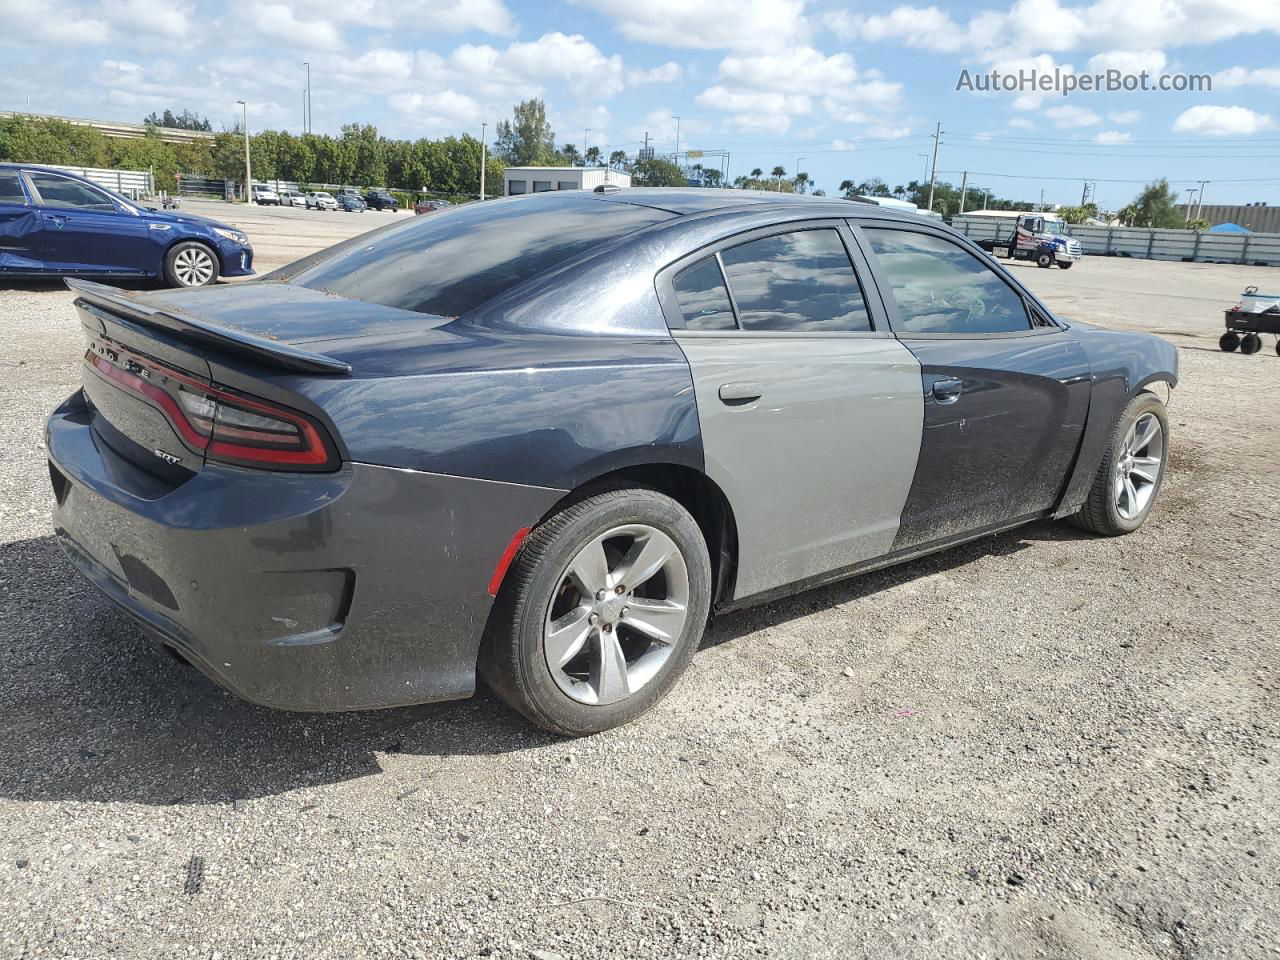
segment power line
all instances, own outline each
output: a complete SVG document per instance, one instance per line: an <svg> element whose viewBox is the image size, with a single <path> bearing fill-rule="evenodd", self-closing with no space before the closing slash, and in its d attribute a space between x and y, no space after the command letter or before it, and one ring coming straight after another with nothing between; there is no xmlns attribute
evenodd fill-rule
<svg viewBox="0 0 1280 960"><path fill-rule="evenodd" d="M1082 176L1046 176L1038 174L1014 174L976 171L969 170L969 175L977 177L994 177L1038 181L1045 180L1079 182ZM1219 184L1236 183L1280 183L1280 177L1265 178L1217 179L1212 182ZM1090 182L1107 183L1150 183L1152 178L1102 178L1089 176ZM1164 178L1170 183L1199 184L1200 180L1196 178ZM962 174L962 170L949 171L941 170L938 173L951 175Z"/></svg>

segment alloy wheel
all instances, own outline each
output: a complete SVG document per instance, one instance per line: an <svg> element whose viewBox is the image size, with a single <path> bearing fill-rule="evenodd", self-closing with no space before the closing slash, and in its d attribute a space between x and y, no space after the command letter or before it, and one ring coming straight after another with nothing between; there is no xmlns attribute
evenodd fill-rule
<svg viewBox="0 0 1280 960"><path fill-rule="evenodd" d="M1129 427L1116 463L1113 484L1113 495L1118 514L1125 520L1133 520L1142 514L1150 504L1160 478L1164 454L1163 431L1159 420L1154 413L1144 413Z"/></svg>
<svg viewBox="0 0 1280 960"><path fill-rule="evenodd" d="M199 246L189 246L179 251L173 261L173 273L182 285L190 287L205 285L211 281L215 271L215 266L211 253Z"/></svg>
<svg viewBox="0 0 1280 960"><path fill-rule="evenodd" d="M563 572L547 612L544 627L544 649L548 670L563 693L582 704L597 705L613 704L634 694L657 675L684 633L689 607L689 573L681 551L669 536L652 526L638 523L615 527L584 545Z"/></svg>

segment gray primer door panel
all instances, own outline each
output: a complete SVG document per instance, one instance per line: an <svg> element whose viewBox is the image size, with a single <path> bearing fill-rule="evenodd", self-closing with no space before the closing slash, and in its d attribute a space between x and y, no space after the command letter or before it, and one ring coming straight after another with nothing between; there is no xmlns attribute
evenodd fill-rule
<svg viewBox="0 0 1280 960"><path fill-rule="evenodd" d="M923 398L919 362L898 340L874 336L803 336L792 334L726 333L703 335L675 332L692 370L707 472L726 494L734 512L740 542L735 600L880 556L891 549L916 467L923 425Z"/></svg>

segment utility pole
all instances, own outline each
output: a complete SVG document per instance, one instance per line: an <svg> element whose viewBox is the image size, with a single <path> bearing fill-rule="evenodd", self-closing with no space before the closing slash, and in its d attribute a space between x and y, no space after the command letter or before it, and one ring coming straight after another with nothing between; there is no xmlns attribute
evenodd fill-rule
<svg viewBox="0 0 1280 960"><path fill-rule="evenodd" d="M236 102L242 106L243 114L243 129L245 149L245 199L247 204L253 204L250 158L250 143L247 119L247 103L241 99Z"/></svg>
<svg viewBox="0 0 1280 960"><path fill-rule="evenodd" d="M962 185L959 206L959 214L963 214L965 210L967 191L967 170L963 172L962 179Z"/></svg>
<svg viewBox="0 0 1280 960"><path fill-rule="evenodd" d="M798 176L799 176L802 161L808 158L804 157L797 157L795 167L796 181L796 185L799 186Z"/></svg>
<svg viewBox="0 0 1280 960"><path fill-rule="evenodd" d="M681 116L673 115L671 117L677 121L677 126L675 144L675 161L678 167L679 163L679 152L680 130L680 124Z"/></svg>
<svg viewBox="0 0 1280 960"><path fill-rule="evenodd" d="M486 134L487 122L482 122L482 128L481 147L482 145L480 172L480 199L482 202L485 198L486 151Z"/></svg>
<svg viewBox="0 0 1280 960"><path fill-rule="evenodd" d="M1198 194L1196 219L1201 219L1201 215L1203 208L1203 200L1205 187L1209 181L1200 181L1199 196Z"/></svg>
<svg viewBox="0 0 1280 960"><path fill-rule="evenodd" d="M303 64L306 70L306 84L304 104L304 133L310 133L312 128L311 95L310 62L304 62Z"/></svg>
<svg viewBox="0 0 1280 960"><path fill-rule="evenodd" d="M1037 212L1042 213L1044 209L1044 192L1043 187L1040 192L1040 199L1038 208Z"/></svg>
<svg viewBox="0 0 1280 960"><path fill-rule="evenodd" d="M593 128L584 128L584 135L582 153L583 166L586 167L587 138L592 129Z"/></svg>
<svg viewBox="0 0 1280 960"><path fill-rule="evenodd" d="M936 169L938 149L940 144L941 124L937 122L935 132L933 154L930 172L930 181L927 211L932 212L936 179Z"/></svg>

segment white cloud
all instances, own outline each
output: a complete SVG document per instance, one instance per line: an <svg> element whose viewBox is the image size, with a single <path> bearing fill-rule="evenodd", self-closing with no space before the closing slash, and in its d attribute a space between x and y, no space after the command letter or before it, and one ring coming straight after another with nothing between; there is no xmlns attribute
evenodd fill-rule
<svg viewBox="0 0 1280 960"><path fill-rule="evenodd" d="M1113 123L1121 125L1127 125L1135 123L1142 119L1143 114L1137 110L1129 110L1125 111L1118 111L1112 112L1107 115L1109 120Z"/></svg>
<svg viewBox="0 0 1280 960"><path fill-rule="evenodd" d="M833 139L831 143L830 149L843 152L852 151L857 149L856 141L843 139Z"/></svg>
<svg viewBox="0 0 1280 960"><path fill-rule="evenodd" d="M696 98L704 106L731 113L733 126L739 130L786 131L794 115L811 113L813 97L820 97L823 107L831 117L844 123L866 123L882 117L897 106L901 96L902 85L879 79L879 73L869 80L861 77L852 57L846 53L827 55L811 47L799 47L768 53L726 56L721 60L716 83Z"/></svg>
<svg viewBox="0 0 1280 960"><path fill-rule="evenodd" d="M1101 117L1090 109L1069 105L1063 105L1046 109L1045 114L1057 127L1067 129L1096 125L1102 122Z"/></svg>
<svg viewBox="0 0 1280 960"><path fill-rule="evenodd" d="M1247 85L1273 87L1280 87L1280 67L1250 69L1239 66L1235 66L1213 75L1213 87L1220 89L1228 89Z"/></svg>
<svg viewBox="0 0 1280 960"><path fill-rule="evenodd" d="M1039 94L1030 93L1032 94L1022 94L1016 97L1012 102L1012 106L1015 110L1024 111L1036 111L1040 109L1043 103L1043 96Z"/></svg>
<svg viewBox="0 0 1280 960"><path fill-rule="evenodd" d="M290 0L299 17L322 19L378 29L411 27L414 31L458 33L471 30L502 36L513 36L517 31L515 20L501 0Z"/></svg>
<svg viewBox="0 0 1280 960"><path fill-rule="evenodd" d="M861 16L841 11L824 17L824 25L843 40L896 41L908 46L942 52L964 51L987 62L1028 50L1061 51L1081 49L1128 51L1135 38L1140 38L1147 52L1170 47L1203 45L1239 36L1280 31L1280 4L1255 0L1095 0L1091 3L1070 3L1063 0L1015 0L1006 11L982 11L959 23L939 7L900 6L883 15Z"/></svg>
<svg viewBox="0 0 1280 960"><path fill-rule="evenodd" d="M1204 136L1248 136L1271 127L1273 122L1271 117L1240 106L1222 106L1200 105L1188 109L1177 117L1172 127L1173 131Z"/></svg>
<svg viewBox="0 0 1280 960"><path fill-rule="evenodd" d="M1128 74L1138 74L1144 71L1154 75L1164 71L1168 63L1167 57L1162 50L1113 50L1097 54L1089 59L1087 67L1089 73L1104 73L1109 70L1116 70Z"/></svg>
<svg viewBox="0 0 1280 960"><path fill-rule="evenodd" d="M630 85L667 84L675 82L681 78L683 71L681 65L671 60L659 66L646 70L633 70L628 72L627 81Z"/></svg>
<svg viewBox="0 0 1280 960"><path fill-rule="evenodd" d="M1028 117L1019 116L1013 118L1008 121L1008 126L1018 129L1029 130L1033 130L1037 127Z"/></svg>
<svg viewBox="0 0 1280 960"><path fill-rule="evenodd" d="M392 108L414 118L415 122L428 129L453 129L474 125L483 112L480 104L469 96L450 90L430 94L414 93L399 93L391 95L389 102Z"/></svg>
<svg viewBox="0 0 1280 960"><path fill-rule="evenodd" d="M706 107L731 114L732 123L739 130L751 132L768 132L781 133L787 131L794 116L809 114L812 109L811 99L807 95L751 90L734 90L718 84L705 90L696 97L697 102Z"/></svg>
<svg viewBox="0 0 1280 960"><path fill-rule="evenodd" d="M1094 136L1095 142L1102 144L1117 144L1131 142L1133 138L1131 133L1126 131L1102 131Z"/></svg>
<svg viewBox="0 0 1280 960"><path fill-rule="evenodd" d="M246 17L251 21L256 36L276 41L295 48L322 51L342 50L343 44L341 36L335 25L327 19L311 19L299 20L290 6L284 3L267 3L244 8Z"/></svg>
<svg viewBox="0 0 1280 960"><path fill-rule="evenodd" d="M632 0L574 0L581 5L596 10L613 20L624 37L634 41L669 47L689 49L724 49L750 51L778 49L807 42L809 33L808 24L804 16L804 0L741 0L730 9L720 0L648 0L640 4Z"/></svg>
<svg viewBox="0 0 1280 960"><path fill-rule="evenodd" d="M902 125L873 125L867 129L867 135L872 138L882 140L893 140L902 139L910 136L911 130L910 126Z"/></svg>

